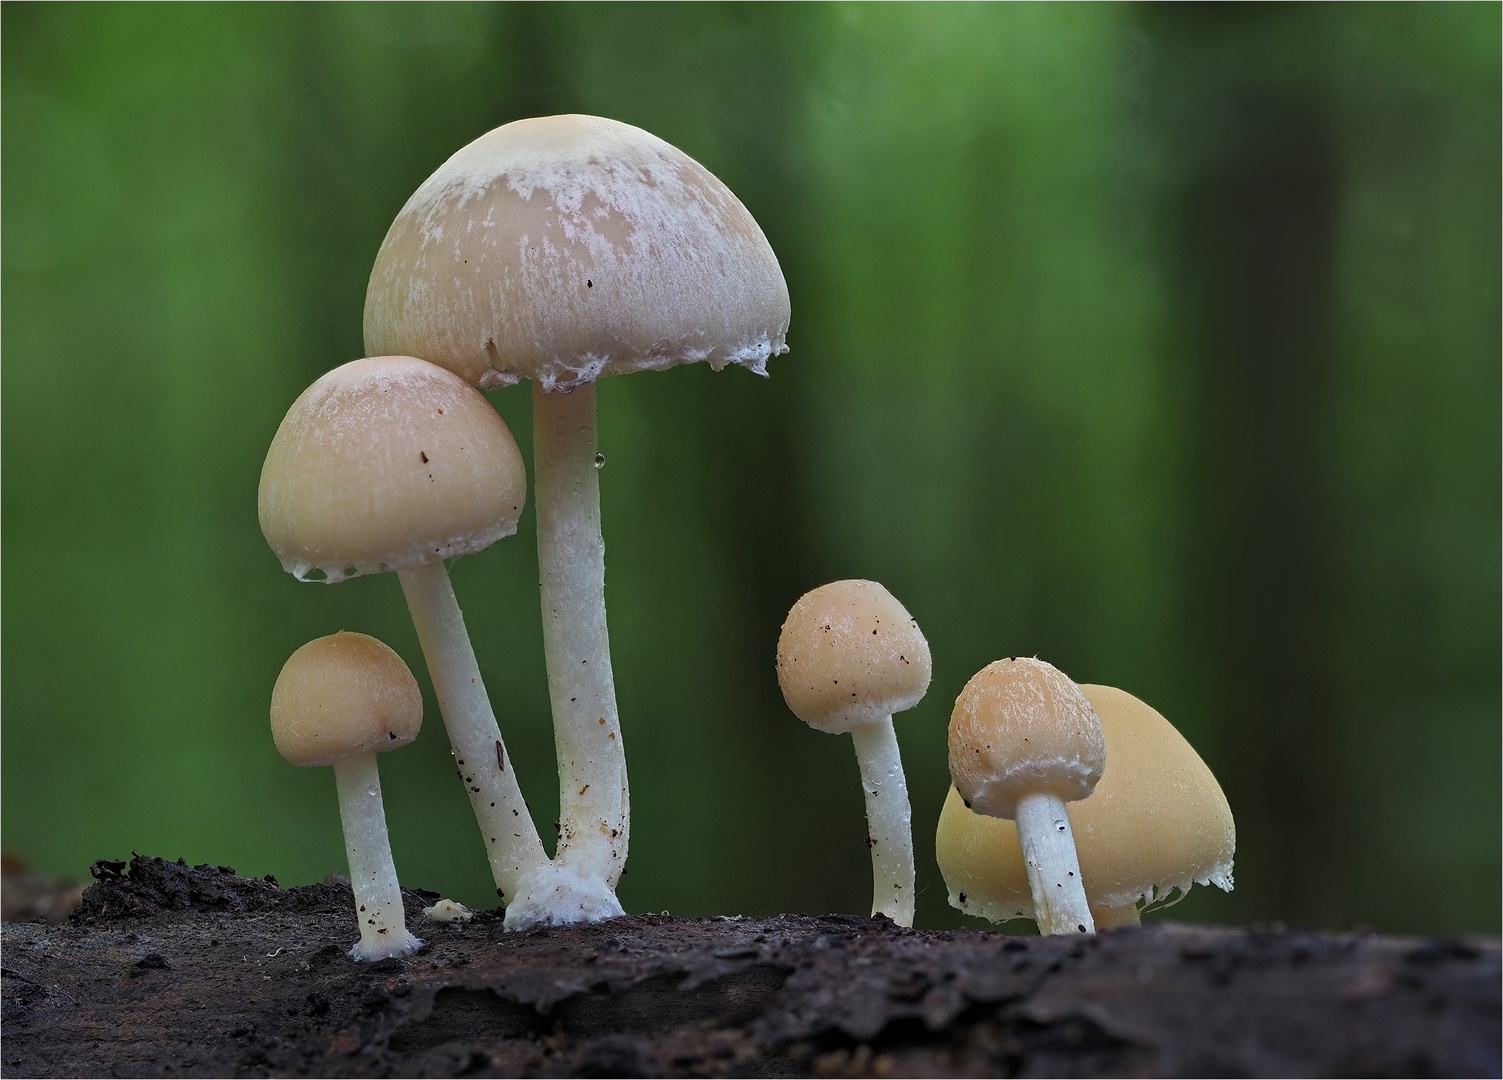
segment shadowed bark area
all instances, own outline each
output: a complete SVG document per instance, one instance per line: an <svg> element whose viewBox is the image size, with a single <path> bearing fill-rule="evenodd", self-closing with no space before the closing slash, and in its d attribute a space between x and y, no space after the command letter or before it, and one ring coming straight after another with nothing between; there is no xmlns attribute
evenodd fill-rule
<svg viewBox="0 0 1503 1080"><path fill-rule="evenodd" d="M855 916L702 919L632 916L589 927L503 934L499 911L481 913L468 925L425 924L419 912L436 894L407 892L408 919L428 945L411 958L356 965L343 955L357 935L348 886L328 884L286 889L224 869L138 857L129 864L99 862L82 907L67 925L4 925L3 1063L6 1076L123 1075L240 1076L642 1076L1236 1075L1497 1076L1500 1069L1500 963L1496 941L1423 941L1278 929L1247 930L1162 924L1082 938L1016 937L981 931L925 932Z"/></svg>

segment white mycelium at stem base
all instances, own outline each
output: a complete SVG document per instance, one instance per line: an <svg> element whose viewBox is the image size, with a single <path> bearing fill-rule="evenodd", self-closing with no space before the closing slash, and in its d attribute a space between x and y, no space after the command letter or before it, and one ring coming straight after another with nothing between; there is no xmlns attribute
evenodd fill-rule
<svg viewBox="0 0 1503 1080"><path fill-rule="evenodd" d="M348 953L354 960L370 960L407 955L423 944L406 929L400 889L390 848L375 751L338 761L334 767L351 883L362 938Z"/></svg>
<svg viewBox="0 0 1503 1080"><path fill-rule="evenodd" d="M1100 722L1082 690L1057 669L1035 658L1013 658L993 663L971 678L957 700L950 724L949 757L952 779L963 800L977 813L1016 820L1040 934L1094 933L1094 921L1087 901L1066 802L1088 797L1106 765L1106 748Z"/></svg>
<svg viewBox="0 0 1503 1080"><path fill-rule="evenodd" d="M273 690L270 714L273 739L286 760L300 767L333 766L360 936L348 955L359 961L407 955L423 944L406 930L400 890L389 843L376 758L377 753L403 746L417 737L422 721L422 696L407 666L388 646L366 635L340 632L305 644L285 663Z"/></svg>
<svg viewBox="0 0 1503 1080"><path fill-rule="evenodd" d="M852 734L865 794L874 883L872 915L883 914L902 926L912 926L915 902L915 877L911 830L911 810L891 715L915 706L927 690L932 670L929 648L914 619L882 585L864 579L830 583L809 592L794 605L781 631L777 652L777 671L781 689L792 712L818 731Z"/></svg>
<svg viewBox="0 0 1503 1080"><path fill-rule="evenodd" d="M716 369L737 364L764 375L769 357L785 352L790 298L775 256L751 214L717 178L681 151L635 127L599 117L567 115L521 120L495 129L454 153L413 195L395 219L376 258L366 297L365 338L368 351L409 353L440 364L485 390L532 378L545 647L556 733L561 796L559 857L537 886L579 895L582 880L597 894L613 890L626 860L629 819L625 758L617 716L606 629L596 454L594 381L604 376L705 361ZM613 897L598 896L599 908L579 907L573 921L620 913Z"/></svg>
<svg viewBox="0 0 1503 1080"><path fill-rule="evenodd" d="M1140 924L1140 908L1173 903L1195 884L1212 885L1231 892L1236 836L1230 807L1213 774L1186 740L1164 717L1132 695L1109 686L1080 686L1100 720L1107 753L1106 769L1091 796L1071 804L1069 810L1087 900L1098 930ZM973 813L952 787L942 812L936 836L936 852L953 907L998 922L1035 914L1018 831L1013 821Z"/></svg>
<svg viewBox="0 0 1503 1080"><path fill-rule="evenodd" d="M544 642L560 778L560 837L555 861L615 887L624 867L629 823L627 776L611 666L604 591L604 553L599 510L595 385L589 382L568 393L548 393L534 383L533 412L538 523L538 545Z"/></svg>

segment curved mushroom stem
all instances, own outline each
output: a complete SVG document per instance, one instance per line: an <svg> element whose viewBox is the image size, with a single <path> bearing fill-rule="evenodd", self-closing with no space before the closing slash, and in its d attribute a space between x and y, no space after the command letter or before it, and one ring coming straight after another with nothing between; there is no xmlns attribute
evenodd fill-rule
<svg viewBox="0 0 1503 1080"><path fill-rule="evenodd" d="M560 780L560 835L555 861L614 888L622 873L628 848L629 810L626 767L613 681L605 607L603 542L600 525L595 383L585 383L568 392L546 392L533 381L534 464L543 632Z"/></svg>
<svg viewBox="0 0 1503 1080"><path fill-rule="evenodd" d="M1125 927L1141 927L1141 913L1136 904L1130 903L1120 908L1094 904L1089 905L1097 931Z"/></svg>
<svg viewBox="0 0 1503 1080"><path fill-rule="evenodd" d="M1040 934L1093 933L1095 926L1082 883L1077 852L1064 801L1052 792L1035 792L1019 798L1016 811L1016 824L1023 851L1026 870L1034 901L1035 916Z"/></svg>
<svg viewBox="0 0 1503 1080"><path fill-rule="evenodd" d="M495 884L503 902L509 903L516 897L522 877L548 862L506 752L445 566L441 560L397 571L422 647L460 775L481 828Z"/></svg>
<svg viewBox="0 0 1503 1080"><path fill-rule="evenodd" d="M856 727L851 731L862 779L868 823L868 845L871 851L874 884L873 915L885 914L899 926L912 927L915 904L914 886L915 875L911 828L911 809L893 723L890 716L881 721Z"/></svg>
<svg viewBox="0 0 1503 1080"><path fill-rule="evenodd" d="M406 929L401 894L389 843L375 750L336 762L334 768L350 874L361 938L347 953L354 960L374 960L407 955L419 949L423 943Z"/></svg>

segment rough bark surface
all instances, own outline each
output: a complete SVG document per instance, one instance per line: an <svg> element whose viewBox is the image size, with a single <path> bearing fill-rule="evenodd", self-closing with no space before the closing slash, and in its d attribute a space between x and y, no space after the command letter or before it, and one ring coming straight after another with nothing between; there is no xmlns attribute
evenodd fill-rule
<svg viewBox="0 0 1503 1080"><path fill-rule="evenodd" d="M1203 1076L1226 1075L1498 1076L1500 1066L1500 961L1497 941L1411 940L1298 930L1210 928L1162 923L1075 939L904 930L883 919L844 916L700 919L634 916L587 927L505 934L497 910L464 925L424 923L419 912L436 894L406 892L409 923L428 945L412 958L357 965L344 954L357 935L349 888L337 883L285 889L225 869L137 857L128 864L99 862L82 906L65 926L12 922L3 928L3 1073L7 1076Z"/></svg>

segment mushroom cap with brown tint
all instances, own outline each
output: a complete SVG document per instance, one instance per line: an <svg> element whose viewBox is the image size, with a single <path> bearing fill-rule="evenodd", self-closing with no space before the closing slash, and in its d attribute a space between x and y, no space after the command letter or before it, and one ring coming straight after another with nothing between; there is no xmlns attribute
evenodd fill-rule
<svg viewBox="0 0 1503 1080"><path fill-rule="evenodd" d="M383 642L364 634L341 632L303 644L286 662L274 687L271 706L271 728L277 748L288 761L298 767L330 766L341 760L371 751L381 752L406 745L418 736L422 718L422 699L418 685L404 661Z"/></svg>
<svg viewBox="0 0 1503 1080"><path fill-rule="evenodd" d="M1124 908L1144 898L1151 901L1196 883L1231 890L1236 830L1227 801L1212 773L1180 733L1155 710L1126 692L1111 687L1086 685L1081 687L1098 714L1107 747L1107 767L1093 794L1068 808L1087 898L1092 907ZM935 838L938 860L952 898L965 911L997 921L1032 915L1032 899L1015 822L968 811L956 789L950 789Z"/></svg>
<svg viewBox="0 0 1503 1080"><path fill-rule="evenodd" d="M683 152L639 128L595 116L565 115L518 120L493 130L459 150L419 187L399 213L379 250L368 287L364 323L367 352L419 354L487 390L531 377L545 389L566 388L616 373L706 360L715 368L737 363L763 374L768 357L784 352L790 300L778 261L755 219L722 182Z"/></svg>
<svg viewBox="0 0 1503 1080"><path fill-rule="evenodd" d="M514 532L525 500L526 476L520 452L507 426L482 394L446 369L409 356L383 356L352 361L322 376L296 400L277 431L262 470L258 509L264 535L286 569L304 581L317 570L333 583L351 574L395 570L478 551Z"/></svg>
<svg viewBox="0 0 1503 1080"><path fill-rule="evenodd" d="M913 707L925 694L933 671L929 648L913 617L881 584L864 580L845 580L824 585L806 594L791 608L778 641L776 665L780 686L789 707L802 720L817 730L839 734Z"/></svg>
<svg viewBox="0 0 1503 1080"><path fill-rule="evenodd" d="M992 662L966 684L956 702L949 729L949 765L955 786L976 812L1003 818L1014 818L1018 799L1029 793L1050 792L1067 802L1087 798L1101 776L1107 754L1099 723L1086 696L1062 671L1036 658L1015 657Z"/></svg>

